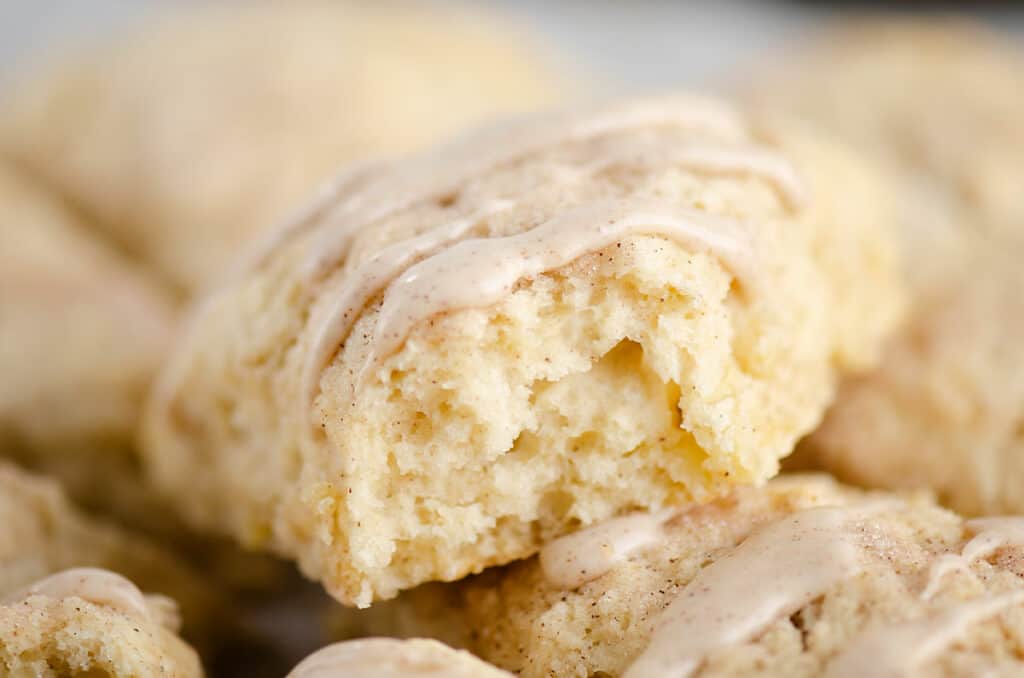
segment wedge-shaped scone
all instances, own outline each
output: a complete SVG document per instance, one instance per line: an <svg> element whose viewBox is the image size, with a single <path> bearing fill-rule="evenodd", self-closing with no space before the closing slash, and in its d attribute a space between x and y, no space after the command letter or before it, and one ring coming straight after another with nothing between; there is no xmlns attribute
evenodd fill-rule
<svg viewBox="0 0 1024 678"><path fill-rule="evenodd" d="M344 165L382 153L410 150L496 113L532 110L564 98L576 86L560 77L529 33L508 20L469 8L405 2L368 3L327 0L297 0L288 2L196 3L156 14L143 25L104 40L101 46L67 55L16 84L0 112L0 143L92 217L96 229L148 264L184 293L200 289L221 275L243 242L280 217Z"/></svg>
<svg viewBox="0 0 1024 678"><path fill-rule="evenodd" d="M957 22L868 22L828 33L758 80L757 97L762 106L802 116L863 149L877 164L897 197L905 276L912 291L910 321L889 346L881 366L870 375L844 383L835 406L803 456L851 481L881 487L931 487L954 509L973 514L1024 511L1024 380L1019 379L1024 363L1024 199L1024 50L981 28Z"/></svg>
<svg viewBox="0 0 1024 678"><path fill-rule="evenodd" d="M138 458L132 445L145 391L171 341L175 315L170 299L146 274L100 242L53 195L0 158L0 411L0 455L62 478L76 499L89 507L140 517L141 507L154 505L141 485Z"/></svg>
<svg viewBox="0 0 1024 678"><path fill-rule="evenodd" d="M740 488L728 497L705 506L627 516L548 543L538 557L460 583L461 591L448 595L461 604L469 650L526 678L545 676L619 676L652 678L690 676L772 676L803 677L1016 675L1024 669L1024 518L1006 517L966 521L918 496L905 499L847 489L824 476L783 476L760 489Z"/></svg>
<svg viewBox="0 0 1024 678"><path fill-rule="evenodd" d="M418 639L369 638L338 643L326 647L309 656L289 673L288 678L322 678L326 676L344 676L352 678L428 678L432 677L457 678L511 678L512 674L492 666L464 651L455 650L434 640Z"/></svg>
<svg viewBox="0 0 1024 678"><path fill-rule="evenodd" d="M189 678L203 675L197 654L174 633L178 622L174 602L164 596L145 596L131 581L112 571L94 568L76 568L59 572L0 599L0 666L5 676L52 678L88 677L93 678L137 678L141 676L165 676L169 678Z"/></svg>
<svg viewBox="0 0 1024 678"><path fill-rule="evenodd" d="M816 425L840 372L870 363L900 304L885 230L887 196L845 151L789 128L758 132L732 109L716 101L682 97L622 103L583 113L557 114L485 130L422 156L348 175L305 217L281 231L251 255L250 267L197 308L189 331L162 373L144 418L145 453L153 477L195 523L293 557L343 603L364 605L426 580L448 580L532 554L543 541L634 507L712 498L737 484L759 482L773 475L796 439Z"/></svg>

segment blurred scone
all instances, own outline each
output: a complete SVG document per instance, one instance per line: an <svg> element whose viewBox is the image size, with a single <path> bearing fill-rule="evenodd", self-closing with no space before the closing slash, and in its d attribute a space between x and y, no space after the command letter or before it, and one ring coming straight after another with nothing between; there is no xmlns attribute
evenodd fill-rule
<svg viewBox="0 0 1024 678"><path fill-rule="evenodd" d="M105 568L120 573L148 591L168 595L181 605L185 634L202 644L212 641L211 635L225 630L218 614L222 601L214 588L172 554L141 536L86 516L69 503L57 484L51 480L29 474L6 464L0 464L0 597L4 597L56 572L75 567Z"/></svg>
<svg viewBox="0 0 1024 678"><path fill-rule="evenodd" d="M760 489L743 488L712 504L656 514L635 514L548 543L538 557L458 583L471 651L526 678L544 676L766 676L807 677L1019 675L1024 668L1024 518L963 519L921 498L902 499L843 488L825 476L783 476Z"/></svg>
<svg viewBox="0 0 1024 678"><path fill-rule="evenodd" d="M173 601L165 597L144 595L131 581L113 572L94 568L77 568L56 573L0 599L0 665L5 676L31 676L43 678L60 678L68 676L96 676L114 678L138 678L142 676L165 676L169 678L190 678L204 675L196 653L175 634L177 619Z"/></svg>
<svg viewBox="0 0 1024 678"><path fill-rule="evenodd" d="M770 478L797 438L815 426L832 395L836 374L869 365L900 308L884 189L845 150L789 127L759 130L718 100L682 97L625 102L589 111L540 116L480 131L419 157L350 173L306 215L250 253L250 267L202 303L154 390L143 424L147 467L193 522L292 557L342 602L363 606L423 581L448 580L532 554L546 539L635 507L708 500L733 486Z"/></svg>
<svg viewBox="0 0 1024 678"><path fill-rule="evenodd" d="M370 638L339 643L323 648L305 659L289 673L288 678L322 678L329 676L392 678L442 677L447 678L513 678L511 674L489 665L464 651L457 651L433 640L421 639L398 640L391 638Z"/></svg>
<svg viewBox="0 0 1024 678"><path fill-rule="evenodd" d="M170 343L174 319L172 302L145 274L99 242L60 203L8 163L0 160L0 415L0 454L62 478L77 499L90 506L129 515L152 503L147 490L140 486L138 458L132 448L135 428L146 389Z"/></svg>
<svg viewBox="0 0 1024 678"><path fill-rule="evenodd" d="M842 25L804 42L789 56L772 61L768 69L755 70L749 84L756 101L769 107L783 109L829 129L886 164L906 186L900 192L910 211L925 211L932 202L938 217L950 210L963 209L977 222L961 226L969 230L1010 228L1016 232L1024 214L1019 188L1024 140L1021 111L1024 106L1024 54L1012 40L962 19L846 20ZM922 239L930 234L926 223L919 223Z"/></svg>
<svg viewBox="0 0 1024 678"><path fill-rule="evenodd" d="M555 76L536 44L513 24L472 9L437 3L300 1L207 3L157 14L143 27L92 51L84 50L55 65L48 74L35 74L11 94L0 128L0 140L30 168L64 193L119 245L153 266L183 292L195 291L222 274L242 243L289 212L292 205L344 165L373 155L412 149L494 113L534 109L563 97L572 87Z"/></svg>
<svg viewBox="0 0 1024 678"><path fill-rule="evenodd" d="M981 28L958 23L868 23L830 33L758 81L756 100L763 106L801 116L845 138L874 158L898 197L905 274L913 293L909 322L888 348L878 371L846 382L833 409L802 455L854 482L883 487L931 487L952 507L971 514L1024 511L1024 378L1024 265L1024 53Z"/></svg>

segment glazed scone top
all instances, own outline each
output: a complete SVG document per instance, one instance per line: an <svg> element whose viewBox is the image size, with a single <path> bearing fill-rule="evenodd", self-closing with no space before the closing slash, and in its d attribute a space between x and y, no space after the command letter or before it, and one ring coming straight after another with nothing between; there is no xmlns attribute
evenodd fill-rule
<svg viewBox="0 0 1024 678"><path fill-rule="evenodd" d="M0 598L0 604L13 605L36 595L58 600L77 598L145 620L154 620L172 630L177 630L180 625L176 604L173 600L164 596L145 596L133 582L114 572L99 568L83 567L65 570L52 574L21 589Z"/></svg>
<svg viewBox="0 0 1024 678"><path fill-rule="evenodd" d="M817 508L795 513L752 533L731 553L703 569L662 612L647 649L632 664L624 676L687 676L695 673L709 653L748 640L780 616L811 601L833 585L864 570L864 562L850 525L892 507L897 502L881 502L861 506ZM665 524L685 512L685 508L654 514L638 514L622 520L631 521L627 530L620 524L602 524L545 545L538 558L546 580L570 590L604 575L635 552L653 547L665 539ZM597 567L581 568L577 562L589 562L599 555L609 559ZM551 555L569 551L560 561Z"/></svg>
<svg viewBox="0 0 1024 678"><path fill-rule="evenodd" d="M854 676L961 675L985 669L1019 670L1024 591L1019 581L1024 560L1024 518L1010 517L964 521L918 498L901 499L846 490L823 478L795 477L774 481L763 490L745 489L714 504L667 513L633 525L632 538L623 541L622 525L569 536L546 547L564 553L567 542L575 541L576 560L532 561L469 582L464 596L472 649L498 664L525 676L606 674L632 676L826 675L835 678ZM602 567L581 577L578 562L593 562L601 552Z"/></svg>
<svg viewBox="0 0 1024 678"><path fill-rule="evenodd" d="M5 675L52 677L75 675L95 675L115 678L159 675L177 678L199 678L203 673L197 654L175 634L179 621L174 601L159 595L144 595L131 581L111 571L94 568L76 568L56 573L0 599L0 668Z"/></svg>
<svg viewBox="0 0 1024 678"><path fill-rule="evenodd" d="M410 2L367 3L302 0L286 3L264 2L228 7L210 4L161 11L141 26L107 39L101 47L83 50L30 77L7 98L0 134L2 144L96 218L96 229L149 264L178 288L194 293L215 282L246 240L283 218L320 183L351 162L382 154L412 150L496 114L532 110L563 100L572 90L528 32L471 6L423 6Z"/></svg>
<svg viewBox="0 0 1024 678"><path fill-rule="evenodd" d="M526 207L509 198L483 196L455 219L420 225L402 215L434 200L443 208L455 202L467 186L482 182L480 175L502 172L563 147L593 143L608 135L640 133L646 129L674 128L697 139L681 149L658 139L622 138L599 146L595 161L580 168L556 166L575 159L554 153L553 179L577 183L593 175L652 163L674 165L697 174L747 177L771 187L788 208L799 211L807 197L808 186L788 159L750 138L750 126L735 110L711 98L665 98L609 108L596 114L572 113L484 128L473 137L453 143L439 153L417 157L383 168L369 163L339 177L304 214L257 243L239 267L243 276L251 269L270 266L276 252L301 239L300 282L312 285L331 275L330 287L318 293L333 300L313 310L311 347L302 370L304 391L315 398L320 374L347 339L372 300L384 293L363 370L373 368L400 347L414 327L434 315L464 308L491 305L510 293L519 281L558 268L631 235L655 235L674 240L688 248L717 256L752 295L758 284L758 233L730 218L721 218L695 210L656 207L657 198L594 201L522 233L512 218L502 224L501 215ZM841 358L855 364L867 360L853 351ZM174 378L164 380L163 392L174 386Z"/></svg>
<svg viewBox="0 0 1024 678"><path fill-rule="evenodd" d="M337 300L311 321L316 329L304 374L304 389L314 396L320 373L347 338L371 299L384 292L369 352L360 379L400 347L414 326L439 313L497 303L520 281L560 267L631 235L657 235L720 258L752 293L757 283L755 233L708 214L659 206L656 199L594 201L520 233L478 233L480 221L520 207L514 199L496 198L485 202L467 217L393 234L387 245L359 264L346 263L354 241L372 225L425 201L443 199L478 176L501 169L558 146L628 130L665 125L719 133L724 141L663 150L655 143L637 145L633 140L605 149L597 162L584 170L594 173L619 165L666 162L700 173L756 176L772 185L788 205L800 207L806 189L792 165L778 154L749 143L745 126L735 112L713 101L693 100L659 105L639 104L587 119L570 114L535 124L489 129L476 139L451 145L449 152L410 162L374 181L359 170L329 193L331 208L317 219L304 217L260 247L260 251L315 226L319 232L301 269L319 276L345 262L346 275L324 293Z"/></svg>
<svg viewBox="0 0 1024 678"><path fill-rule="evenodd" d="M433 640L420 639L400 640L389 638L371 638L336 643L316 652L305 659L289 673L288 678L331 678L343 675L352 678L511 678L511 674L489 665L464 651L457 651Z"/></svg>
<svg viewBox="0 0 1024 678"><path fill-rule="evenodd" d="M392 595L408 578L445 577L527 555L547 536L632 508L718 494L733 484L766 479L799 435L815 425L838 373L869 365L901 305L886 232L888 205L884 188L844 149L785 125L762 130L723 102L681 95L640 100L516 121L459 139L428 154L350 171L305 215L256 247L239 273L198 307L183 342L165 368L149 404L144 435L150 467L157 481L182 496L182 509L197 522L298 557L309 574L333 580L357 565L379 573L380 580L328 585L342 599ZM578 437L592 456L608 456L597 467L566 450ZM627 487L612 478L638 463L648 475ZM580 502L553 500L562 493L587 496ZM201 479L189 470L197 463L208 469ZM548 517L545 502L566 505ZM458 543L439 543L448 532ZM543 520L539 532L524 525ZM547 426L562 417L570 426Z"/></svg>

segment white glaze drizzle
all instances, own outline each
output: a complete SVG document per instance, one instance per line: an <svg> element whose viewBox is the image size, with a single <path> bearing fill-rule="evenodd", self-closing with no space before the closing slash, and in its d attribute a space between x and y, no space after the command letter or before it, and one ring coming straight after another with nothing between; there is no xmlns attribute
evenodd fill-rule
<svg viewBox="0 0 1024 678"><path fill-rule="evenodd" d="M457 277L458 268L448 252L437 252L446 245L459 252L459 240L473 227L474 216L470 216L425 232L409 240L395 243L342 279L339 286L324 293L338 297L325 316L317 318L312 346L303 369L303 391L311 400L317 392L320 372L347 338L360 312L372 296L391 284L409 286L409 280L423 286L423 277L410 277L413 262L433 252L435 259L448 254L448 279ZM385 345L373 347L366 367L370 369L400 346L414 324L438 312L493 303L506 294L517 280L565 265L585 254L611 244L602 232L571 217L563 222L581 236L577 247L569 249L561 237L567 255L547 258L550 263L540 269L533 265L539 258L533 253L534 261L523 261L523 273L515 280L498 281L502 267L466 266L458 285L447 289L459 292L464 302L454 301L454 296L433 295L435 303L426 305L396 332L391 332L379 322L374 336ZM659 162L724 173L750 172L766 176L792 205L804 201L803 187L793 168L776 154L750 147L691 146L671 151L642 147L607 149L609 156L590 169L594 171L628 161L642 162L645 155L657 158ZM341 229L329 233L337 241L314 248L321 253L311 261L310 277L345 255L335 251L341 242L346 251L357 230ZM526 259L514 249L527 233L503 238L491 238L492 261ZM573 211L571 215L582 213L597 224L612 214L623 222L632 221L621 203L608 203L608 214L603 214L592 205ZM728 253L709 246L708 237L695 238L695 230L691 226L680 244L701 246L728 260ZM718 228L727 222L690 210L684 218ZM678 225L658 231L655 224L646 224L652 233L680 240L679 217L668 217ZM542 233L550 242L560 237L548 224L528 233ZM489 285L504 290L484 300L483 292ZM479 220L498 210L487 206L474 217ZM396 315L385 316L382 309L381 319L395 320ZM660 206L646 206L656 214ZM538 242L535 249L545 248L545 243ZM467 257L466 264L476 263Z"/></svg>
<svg viewBox="0 0 1024 678"><path fill-rule="evenodd" d="M383 249L341 279L335 288L325 293L335 300L322 316L319 312L310 322L316 326L313 343L303 369L303 392L312 400L317 389L320 371L346 340L361 312L372 297L385 289L391 282L416 261L436 253L445 246L460 239L484 219L514 206L510 201L494 201L475 213L432 229L414 238L395 243Z"/></svg>
<svg viewBox="0 0 1024 678"><path fill-rule="evenodd" d="M671 508L656 513L640 512L612 519L546 543L539 553L540 566L547 581L553 585L567 589L574 589L605 574L634 554L658 542L663 536L662 525L680 513L681 509Z"/></svg>
<svg viewBox="0 0 1024 678"><path fill-rule="evenodd" d="M944 577L949 573L955 571L970 572L971 565L978 559L987 557L1002 547L1009 545L1024 545L1024 517L1010 516L1002 516L976 519L965 522L967 527L975 535L963 548L960 554L944 554L930 567L928 582L922 594L922 599L929 600L937 593Z"/></svg>
<svg viewBox="0 0 1024 678"><path fill-rule="evenodd" d="M434 641L411 640L406 641L390 638L370 638L335 643L316 651L301 662L288 674L287 678L461 678L487 676L512 678L512 674L507 673L473 658L466 653L454 650Z"/></svg>
<svg viewBox="0 0 1024 678"><path fill-rule="evenodd" d="M505 237L463 240L412 266L390 284L386 292L379 313L370 350L357 382L363 382L370 371L400 347L416 324L438 314L460 309L486 307L499 301L510 293L518 282L564 266L587 254L607 247L630 235L646 235L664 237L693 252L713 254L750 287L755 280L752 234L730 220L694 210L630 201L614 201L605 203L593 203L564 212L531 230ZM321 358L337 345L335 337L322 335L316 338L311 356Z"/></svg>
<svg viewBox="0 0 1024 678"><path fill-rule="evenodd" d="M324 201L336 200L354 184L364 184L329 212L327 206L317 205L309 214L270 239L271 247L280 246L284 241L316 223L328 224L308 248L310 254L302 276L316 280L347 257L354 238L371 224L419 202L451 193L480 173L562 144L592 140L598 137L632 129L659 126L711 131L719 137L722 149L706 144L685 148L661 160L713 172L762 174L792 202L803 199L799 179L785 160L750 146L741 146L746 130L735 112L715 101L689 97L673 97L613 106L588 117L570 112L484 130L470 141L455 142L434 155L408 160L374 176L369 170L356 171L325 193ZM434 228L407 241L395 243L355 271L343 276L340 285L320 293L339 298L323 312L317 309L312 319L313 340L302 370L302 393L306 394L299 407L307 408L318 391L320 372L344 343L367 300L393 282L405 280L417 259L460 240L473 227L472 216ZM410 328L402 327L397 342L379 327L374 336L383 339L386 347L373 346L368 364L361 371L360 381L375 364L395 350L404 340ZM435 312L466 307L464 303L447 303L435 295ZM576 258L601 247L576 248ZM486 218L489 206L477 213L477 219ZM511 240L505 257L515 258ZM551 269L572 260L563 258ZM430 316L418 313L416 322ZM478 284L492 283L484 277ZM590 213L598 220L605 215Z"/></svg>
<svg viewBox="0 0 1024 678"><path fill-rule="evenodd" d="M304 391L311 399L316 391L320 371L345 341L359 315L370 299L385 288L415 262L464 237L477 223L515 205L510 201L496 200L471 215L438 226L410 239L392 244L346 275L323 294L337 300L313 321L316 328L313 348L305 366L303 378ZM723 146L697 145L666 149L662 145L633 143L625 146L618 144L602 149L602 160L584 169L589 174L621 165L658 163L685 167L692 170L725 174L753 173L767 178L790 206L798 206L805 200L804 187L793 167L779 154L750 146ZM327 253L312 259L306 275L316 276L318 270L337 258L327 246Z"/></svg>
<svg viewBox="0 0 1024 678"><path fill-rule="evenodd" d="M898 503L878 501L850 507L819 507L795 513L760 528L731 552L700 571L659 616L649 645L624 674L624 678L685 677L695 673L710 653L754 638L775 620L791 614L839 582L857 575L864 567L865 554L852 525L882 511L893 508Z"/></svg>
<svg viewBox="0 0 1024 678"><path fill-rule="evenodd" d="M331 209L325 207L312 212L320 218L305 219L286 229L288 233L277 239L279 243L321 223L330 225L311 245L307 275L317 277L344 260L355 236L371 224L418 203L438 198L457 191L475 176L564 144L585 142L601 136L652 126L672 126L677 128L710 131L724 140L740 142L745 134L745 126L733 110L713 100L694 97L676 96L651 99L610 106L588 116L573 112L526 118L480 129L474 135L454 141L430 154L407 159L367 182L365 186ZM333 195L344 194L347 183L343 182Z"/></svg>
<svg viewBox="0 0 1024 678"><path fill-rule="evenodd" d="M474 135L450 143L430 154L411 157L394 164L369 162L346 172L328 184L310 206L267 236L244 257L234 277L266 265L273 253L292 240L320 226L324 231L305 246L309 257L303 274L315 280L346 258L354 238L373 223L420 202L440 198L461 188L476 175L506 165L559 145L584 142L606 135L659 126L708 132L724 143L742 144L748 136L747 127L734 109L714 99L696 96L674 95L611 105L589 112L573 111L519 119L479 129ZM328 336L347 336L346 322L324 318L314 325L317 338L303 371L304 398L299 399L297 406L305 410L318 387L318 372L342 345L338 342L323 341ZM153 389L154 408L168 413L187 371L186 351L178 351L164 370ZM213 308L233 287L227 284L195 306L185 325L194 329L208 308ZM188 331L183 341L191 341L195 330Z"/></svg>
<svg viewBox="0 0 1024 678"><path fill-rule="evenodd" d="M973 625L1024 601L1024 591L1015 591L1010 593L973 600L921 619L889 625L862 634L831 662L826 673L827 678L861 678L866 675L875 678L905 678L913 674L927 661L934 658L965 633Z"/></svg>
<svg viewBox="0 0 1024 678"><path fill-rule="evenodd" d="M108 607L129 615L148 619L150 615L144 594L131 581L116 573L97 568L73 568L56 573L38 581L6 597L3 603L8 604L36 595L57 599L77 597L100 606Z"/></svg>

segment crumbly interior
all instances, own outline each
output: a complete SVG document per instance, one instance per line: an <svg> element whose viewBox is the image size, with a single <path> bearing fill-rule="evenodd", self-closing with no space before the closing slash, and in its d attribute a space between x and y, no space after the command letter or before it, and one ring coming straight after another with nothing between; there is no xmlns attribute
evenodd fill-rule
<svg viewBox="0 0 1024 678"><path fill-rule="evenodd" d="M697 573L726 554L758 527L800 510L824 505L851 505L873 496L841 487L826 477L784 476L761 489L744 488L715 503L688 510L667 525L663 541L635 555L605 575L574 590L564 590L547 582L535 558L472 578L463 583L457 605L464 621L464 641L475 654L527 678L545 676L619 676L646 647L659 614ZM966 601L1024 588L1024 546L1007 545L963 570L947 572L935 596L926 601L920 596L929 579L929 569L941 555L958 553L972 536L961 519L918 496L865 522L857 536L867 545L868 565L860 575L841 582L788 617L778 619L752 639L711 653L696 676L825 676L836 656L864 632L940 613ZM919 668L927 676L1011 675L1024 669L1024 607L1016 605L971 625L950 646ZM430 616L419 614L419 627L407 620L405 630L425 634L433 630ZM428 598L414 590L412 600Z"/></svg>
<svg viewBox="0 0 1024 678"><path fill-rule="evenodd" d="M0 603L0 666L6 676L49 678L137 678L141 676L163 676L169 678L200 678L203 674L196 652L156 619L129 615L75 596L59 599L36 595L14 602Z"/></svg>
<svg viewBox="0 0 1024 678"><path fill-rule="evenodd" d="M211 3L165 10L150 23L35 72L6 97L0 124L0 143L94 218L95 229L147 264L179 290L195 294L220 279L244 242L284 217L341 166L370 157L414 149L490 115L535 109L558 101L575 87L557 76L530 35L471 7L421 7L416 3L365 3L304 0L284 3L253 3L227 8Z"/></svg>
<svg viewBox="0 0 1024 678"><path fill-rule="evenodd" d="M558 142L495 168L479 171L459 186L403 206L359 232L344 258L314 266L338 229L328 204L310 228L285 241L266 261L213 296L198 310L148 409L144 435L151 474L194 522L298 559L303 569L344 603L364 605L425 581L455 579L535 552L544 540L626 510L678 501L707 501L737 484L757 483L773 475L796 439L816 425L840 372L868 365L901 306L884 229L888 213L870 177L844 150L783 127L761 140L747 129L736 139L699 127L651 125L633 131ZM576 207L610 200L638 200L732 220L753 246L752 275L739 277L721 258L662 237L631 235L562 267L523 280L499 303L436 315L416 325L405 343L357 386L382 302L379 294L364 308L345 343L322 371L312 401L301 380L318 329L310 320L336 301L340 282L384 247L460 219L470 219L475 237L498 237L522 232ZM663 151L717 143L731 149L749 144L791 155L813 196L804 208L791 204L776 184L758 172L707 172L666 160ZM859 179L840 186L828 183L814 157ZM399 173L400 166L377 170L379 182ZM498 200L508 207L481 217ZM601 165L609 154L626 160Z"/></svg>
<svg viewBox="0 0 1024 678"><path fill-rule="evenodd" d="M1024 249L1024 201L1019 197L1024 178L1024 51L978 26L954 21L889 21L854 24L826 34L785 66L761 77L754 98L765 107L795 114L855 144L877 164L896 194L904 274L912 294L907 325L888 345L881 365L870 374L847 380L824 424L799 454L802 463L825 468L850 481L875 487L925 487L934 489L944 503L966 514L1024 512L1024 493L1017 482L1024 458L1024 385L1017 376L1024 363L1024 304L1020 292L1024 285L1019 259Z"/></svg>

